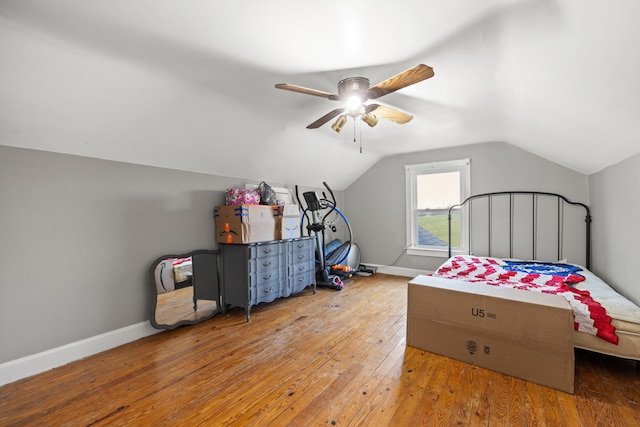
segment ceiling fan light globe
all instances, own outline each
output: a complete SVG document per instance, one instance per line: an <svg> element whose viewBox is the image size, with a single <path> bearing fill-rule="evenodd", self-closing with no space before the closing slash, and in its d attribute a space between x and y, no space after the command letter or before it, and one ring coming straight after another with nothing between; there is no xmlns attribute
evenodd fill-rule
<svg viewBox="0 0 640 427"><path fill-rule="evenodd" d="M360 97L356 95L351 95L346 101L346 106L349 111L354 113L358 112L361 108L363 103Z"/></svg>

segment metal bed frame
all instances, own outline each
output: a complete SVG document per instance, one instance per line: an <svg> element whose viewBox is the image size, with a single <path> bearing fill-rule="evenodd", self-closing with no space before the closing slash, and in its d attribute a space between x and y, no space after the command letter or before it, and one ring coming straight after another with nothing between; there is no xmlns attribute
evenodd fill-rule
<svg viewBox="0 0 640 427"><path fill-rule="evenodd" d="M485 213L488 217L488 221L480 231L488 230L488 256L492 256L491 234L492 220L495 214L504 219L505 215L499 216L499 212L493 212L493 201L497 196L509 197L508 211L509 219L509 256L513 258L514 234L514 212L516 203L524 199L532 206L531 223L520 228L531 232L533 260L536 260L536 241L538 237L538 199L542 197L550 198L551 202L542 209L543 213L550 213L553 208L553 197L557 205L555 216L557 214L557 260L563 256L563 231L565 216L565 205L575 206L568 215L567 224L573 224L577 231L580 227L577 222L584 211L585 231L585 266L589 271L591 267L591 213L588 206L583 203L573 202L560 194L534 191L501 191L499 192L479 194L469 197L462 202L449 208L448 216L449 228L449 258L451 258L452 251L451 240L451 214L453 210L468 207L467 217L464 218L468 225L468 252L471 256L471 230L474 214L470 211L475 200L486 200L487 210L481 215L475 215L483 218ZM576 347L599 353L635 360L636 364L636 371L640 372L640 359L638 355L629 352L638 347L634 343L621 353L616 347L591 343L586 340L576 344ZM577 239L577 245L572 253L579 254L582 248ZM626 342L631 345L631 340Z"/></svg>
<svg viewBox="0 0 640 427"><path fill-rule="evenodd" d="M451 206L448 211L448 257L452 255L451 235L452 223L452 211L467 206L469 211L466 217L468 229L468 251L471 255L472 224L472 207L475 200L487 199L488 235L488 256L492 256L492 221L494 214L492 201L497 196L509 196L509 257L513 259L514 227L514 218L513 214L518 196L530 196L532 208L531 238L532 244L532 252L535 260L537 255L538 209L539 197L550 197L556 199L557 209L557 259L561 259L563 254L564 206L569 205L583 207L585 214L585 257L585 267L590 270L591 252L591 216L589 207L582 203L572 201L557 193L531 191L504 191L479 194L470 196L461 203Z"/></svg>

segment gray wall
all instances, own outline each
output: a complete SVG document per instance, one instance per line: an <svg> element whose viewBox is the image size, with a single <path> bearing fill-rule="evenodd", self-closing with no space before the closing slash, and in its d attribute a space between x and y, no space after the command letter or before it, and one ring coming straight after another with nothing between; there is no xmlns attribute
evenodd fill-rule
<svg viewBox="0 0 640 427"><path fill-rule="evenodd" d="M150 264L158 256L214 247L213 207L223 201L223 188L239 183L217 177L45 152L0 146L0 242L1 297L0 301L0 363L147 320L151 298L145 275Z"/></svg>
<svg viewBox="0 0 640 427"><path fill-rule="evenodd" d="M224 189L232 187L243 187L246 182L236 179L31 150L0 146L0 363L60 346L147 320L151 301L147 273L150 263L160 255L182 253L197 249L215 249L213 207L224 202Z"/></svg>
<svg viewBox="0 0 640 427"><path fill-rule="evenodd" d="M636 264L636 258L640 252L637 245L640 239L640 153L589 177L590 198L593 218L593 270L610 284L619 292L640 306L640 287Z"/></svg>
<svg viewBox="0 0 640 427"><path fill-rule="evenodd" d="M557 192L576 202L588 203L587 177L581 174L544 159L506 143L483 143L444 149L430 150L393 156L382 159L345 190L345 209L354 230L355 240L361 250L363 262L390 266L399 256L395 266L433 271L445 260L435 257L413 256L404 254L406 243L406 219L405 165L467 158L471 158L471 195L493 191L524 190Z"/></svg>
<svg viewBox="0 0 640 427"><path fill-rule="evenodd" d="M222 203L225 188L245 185L244 180L0 146L0 340L0 363L60 346L147 320L150 298L146 274L150 262L160 255L202 248L215 248L212 208ZM364 261L379 264L391 264L405 247L405 212L404 165L471 157L472 193L517 189L524 190L557 191L576 201L591 202L594 219L594 270L636 303L640 302L640 289L633 280L629 259L640 234L635 218L640 217L639 174L640 156L636 156L588 178L582 175L505 143L488 143L395 156L383 159L343 192L336 193L341 208L349 218ZM395 265L433 271L443 259L403 255Z"/></svg>

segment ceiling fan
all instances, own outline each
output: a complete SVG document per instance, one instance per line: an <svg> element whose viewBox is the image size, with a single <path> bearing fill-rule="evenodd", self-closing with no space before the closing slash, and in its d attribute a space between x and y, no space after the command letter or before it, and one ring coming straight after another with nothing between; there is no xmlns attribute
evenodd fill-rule
<svg viewBox="0 0 640 427"><path fill-rule="evenodd" d="M365 123L372 127L378 123L378 117L390 120L401 125L408 122L414 117L384 105L374 104L364 104L367 100L380 98L385 95L427 79L435 75L432 68L424 64L420 64L371 87L368 78L359 76L344 78L337 83L338 94L308 88L285 83L275 84L276 88L322 97L332 100L344 102L344 107L333 110L307 126L308 130L318 128L333 118L338 117L332 127L336 132L340 132L347 121L347 116L356 117L360 116Z"/></svg>

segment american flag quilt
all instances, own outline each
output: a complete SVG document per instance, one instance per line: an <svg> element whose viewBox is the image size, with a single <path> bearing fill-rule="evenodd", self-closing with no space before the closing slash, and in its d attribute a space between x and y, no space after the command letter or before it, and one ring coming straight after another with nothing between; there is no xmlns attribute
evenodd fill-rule
<svg viewBox="0 0 640 427"><path fill-rule="evenodd" d="M572 264L550 263L531 261L511 261L494 258L465 255L458 255L452 257L433 274L435 276L461 280L469 282L477 282L496 286L561 295L569 302L574 314L574 326L575 330L597 336L613 344L618 344L618 337L615 332L615 328L611 323L611 318L600 304L591 297L588 291L577 289L573 286L585 280L584 276L577 273L582 269Z"/></svg>

